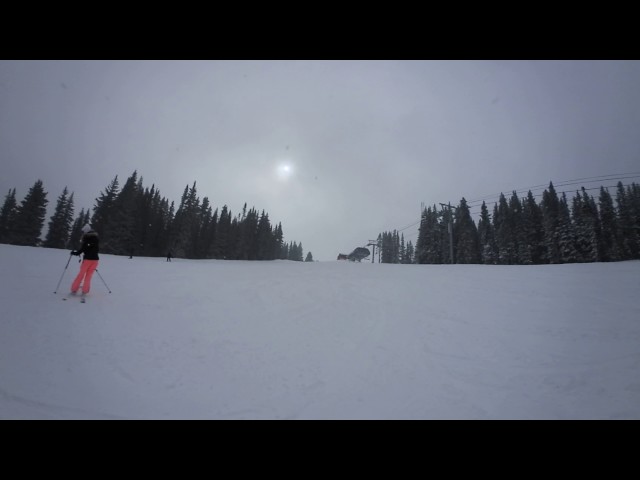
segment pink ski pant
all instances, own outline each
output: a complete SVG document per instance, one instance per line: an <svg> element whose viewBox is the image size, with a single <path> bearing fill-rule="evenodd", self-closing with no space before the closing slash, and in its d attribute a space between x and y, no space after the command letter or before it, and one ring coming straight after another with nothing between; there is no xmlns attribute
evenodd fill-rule
<svg viewBox="0 0 640 480"><path fill-rule="evenodd" d="M82 282L82 290L84 294L89 293L91 285L91 279L94 272L97 268L99 261L97 260L83 260L81 264L80 270L78 274L72 284L71 289L72 292L76 292L79 288Z"/></svg>

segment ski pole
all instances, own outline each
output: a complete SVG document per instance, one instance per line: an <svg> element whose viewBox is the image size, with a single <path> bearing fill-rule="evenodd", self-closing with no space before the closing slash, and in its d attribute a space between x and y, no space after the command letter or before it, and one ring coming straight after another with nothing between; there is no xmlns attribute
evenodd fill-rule
<svg viewBox="0 0 640 480"><path fill-rule="evenodd" d="M70 254L66 265L63 271L59 281L54 292L52 293L57 294L57 289L58 289L64 275L70 262L72 255L73 254Z"/></svg>
<svg viewBox="0 0 640 480"><path fill-rule="evenodd" d="M102 277L97 268L95 271L98 275L99 277L102 281L105 286L110 294L112 293L111 291Z"/></svg>

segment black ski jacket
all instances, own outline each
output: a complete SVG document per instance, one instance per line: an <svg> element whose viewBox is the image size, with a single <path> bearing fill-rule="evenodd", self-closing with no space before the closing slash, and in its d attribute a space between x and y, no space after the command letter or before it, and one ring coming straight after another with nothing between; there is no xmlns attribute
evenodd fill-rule
<svg viewBox="0 0 640 480"><path fill-rule="evenodd" d="M98 234L94 231L90 231L82 237L82 244L80 249L73 252L71 252L75 255L80 255L82 252L84 255L84 259L89 260L99 260L99 241Z"/></svg>

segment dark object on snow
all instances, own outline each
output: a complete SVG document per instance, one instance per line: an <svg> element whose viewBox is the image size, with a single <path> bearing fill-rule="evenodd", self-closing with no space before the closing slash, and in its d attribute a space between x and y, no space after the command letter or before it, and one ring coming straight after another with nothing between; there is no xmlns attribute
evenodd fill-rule
<svg viewBox="0 0 640 480"><path fill-rule="evenodd" d="M348 255L340 253L337 258L337 260L348 260Z"/></svg>
<svg viewBox="0 0 640 480"><path fill-rule="evenodd" d="M370 255L370 250L366 248L362 247L358 247L352 252L347 257L349 261L356 261L360 262L364 259Z"/></svg>

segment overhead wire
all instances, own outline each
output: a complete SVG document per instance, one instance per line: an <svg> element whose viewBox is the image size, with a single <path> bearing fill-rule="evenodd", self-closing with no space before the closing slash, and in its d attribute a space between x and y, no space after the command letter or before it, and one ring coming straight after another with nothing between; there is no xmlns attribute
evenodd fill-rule
<svg viewBox="0 0 640 480"><path fill-rule="evenodd" d="M640 178L640 172L623 173L593 176L564 180L553 184L555 188L581 184L586 183L588 184L600 181L619 181ZM471 215L476 215L480 213L480 210L473 210L482 206L477 203L493 199L497 202L500 197L505 192L501 192L496 194L483 196L477 199L467 201ZM514 190L516 194L521 194L526 192L548 188L550 184L540 184ZM395 230L401 232L415 226L420 224L422 219ZM585 191L598 190L602 187L608 190L610 188L617 188L617 184L615 185L601 186L585 188ZM419 233L419 229L406 234L405 237L416 235ZM566 193L572 193L572 190L555 191L559 195ZM544 193L532 194L534 198L542 197Z"/></svg>

